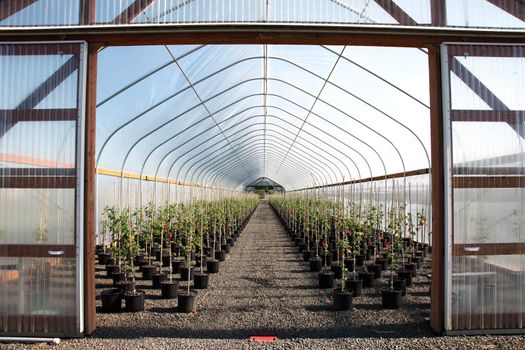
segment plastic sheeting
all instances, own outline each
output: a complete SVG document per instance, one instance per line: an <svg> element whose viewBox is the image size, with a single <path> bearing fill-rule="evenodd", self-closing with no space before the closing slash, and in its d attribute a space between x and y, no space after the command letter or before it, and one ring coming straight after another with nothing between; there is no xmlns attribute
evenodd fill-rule
<svg viewBox="0 0 525 350"><path fill-rule="evenodd" d="M0 9L0 27L23 26L72 26L89 23L98 25L117 24L121 25L134 24L154 24L177 23L181 24L202 23L301 23L324 24L368 24L426 26L432 25L431 0L223 0L219 1L201 0L95 0L94 23L86 22L84 10L87 0L14 0L2 2ZM446 9L446 18L445 22L447 26L504 28L521 29L525 28L523 2L519 0L444 0Z"/></svg>
<svg viewBox="0 0 525 350"><path fill-rule="evenodd" d="M210 45L206 46L165 46L104 49L100 54L97 146L98 168L220 187L240 188L257 178L266 176L291 189L366 178L412 170L429 168L429 122L427 53L419 49L313 46ZM384 66L396 64L397 70L387 70Z"/></svg>

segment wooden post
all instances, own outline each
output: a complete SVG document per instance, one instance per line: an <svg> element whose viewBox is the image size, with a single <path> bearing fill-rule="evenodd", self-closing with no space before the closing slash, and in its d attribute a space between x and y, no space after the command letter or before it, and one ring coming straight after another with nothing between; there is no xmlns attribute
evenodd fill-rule
<svg viewBox="0 0 525 350"><path fill-rule="evenodd" d="M444 330L444 265L445 259L444 252L444 229L445 225L444 218L445 211L444 204L445 193L444 174L443 114L442 97L442 83L441 70L440 47L436 45L428 47L429 66L430 103L431 117L431 136L432 192L432 272L431 295L431 327L436 332L441 334Z"/></svg>
<svg viewBox="0 0 525 350"><path fill-rule="evenodd" d="M446 5L445 0L431 0L431 22L432 26L439 27L444 27L447 25L446 20Z"/></svg>
<svg viewBox="0 0 525 350"><path fill-rule="evenodd" d="M95 211L95 190L96 171L95 167L96 151L96 96L97 74L97 62L99 45L89 43L88 50L87 75L86 81L87 85L86 110L85 133L85 152L84 215L84 264L85 268L84 273L84 302L85 334L89 335L95 330L96 326L95 285Z"/></svg>

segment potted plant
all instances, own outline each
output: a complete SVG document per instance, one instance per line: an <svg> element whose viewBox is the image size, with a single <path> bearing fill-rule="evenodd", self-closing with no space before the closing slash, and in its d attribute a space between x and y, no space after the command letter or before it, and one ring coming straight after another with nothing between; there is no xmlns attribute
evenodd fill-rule
<svg viewBox="0 0 525 350"><path fill-rule="evenodd" d="M336 310L340 311L345 310L349 310L352 305L352 300L353 290L348 289L346 288L345 277L346 267L344 266L344 262L345 256L349 248L349 244L348 239L344 238L338 240L337 245L341 254L342 266L341 287L334 289L334 306Z"/></svg>
<svg viewBox="0 0 525 350"><path fill-rule="evenodd" d="M402 215L392 206L389 212L389 222L388 226L392 239L387 246L390 248L389 255L389 259L391 259L391 265L389 287L382 290L382 308L395 309L399 308L402 294L402 289L397 287L402 286L402 282L398 282L395 286L394 279L395 249L396 243L396 237L400 237L401 229L400 218Z"/></svg>
<svg viewBox="0 0 525 350"><path fill-rule="evenodd" d="M204 259L203 234L204 231L208 229L205 221L206 215L206 208L205 203L202 203L200 208L195 208L199 215L198 226L198 235L195 235L195 245L199 248L200 252L199 258L200 262L200 268L194 274L194 289L207 289L208 285L209 275L205 272L204 267Z"/></svg>
<svg viewBox="0 0 525 350"><path fill-rule="evenodd" d="M181 269L181 279L185 279L187 284L186 288L183 290L179 290L178 295L178 311L184 313L191 313L196 311L196 300L197 292L192 290L191 289L191 283L193 278L194 270L192 256L194 245L195 228L193 225L193 219L194 213L190 204L181 204L182 209L180 218L183 222L182 230L180 236L180 240L179 244L186 258L186 266Z"/></svg>

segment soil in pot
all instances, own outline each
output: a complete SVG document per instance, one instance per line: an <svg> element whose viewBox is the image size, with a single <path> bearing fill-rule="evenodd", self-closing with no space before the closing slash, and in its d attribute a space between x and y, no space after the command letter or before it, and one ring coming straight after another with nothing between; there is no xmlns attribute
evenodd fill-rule
<svg viewBox="0 0 525 350"><path fill-rule="evenodd" d="M194 289L207 289L208 287L209 276L208 273L200 272L195 272L194 275Z"/></svg>
<svg viewBox="0 0 525 350"><path fill-rule="evenodd" d="M310 250L303 250L302 255L303 253L303 260L306 262L310 260L314 255L314 252Z"/></svg>
<svg viewBox="0 0 525 350"><path fill-rule="evenodd" d="M322 266L322 262L321 258L317 257L313 257L315 258L311 258L309 262L309 271L312 272L317 272L321 271Z"/></svg>
<svg viewBox="0 0 525 350"><path fill-rule="evenodd" d="M393 285L394 289L398 289L402 291L401 296L405 296L406 294L406 280L404 279L396 279L393 281Z"/></svg>
<svg viewBox="0 0 525 350"><path fill-rule="evenodd" d="M352 305L352 300L353 292L352 290L348 290L342 291L342 289L337 287L334 291L333 295L334 299L334 307L336 311L343 311L351 309Z"/></svg>
<svg viewBox="0 0 525 350"><path fill-rule="evenodd" d="M359 274L359 278L363 280L363 288L372 288L375 286L375 282L374 273L372 272L360 272Z"/></svg>
<svg viewBox="0 0 525 350"><path fill-rule="evenodd" d="M416 264L410 263L408 264L404 264L404 269L407 271L411 271L412 273L412 277L416 277L417 273L417 268Z"/></svg>
<svg viewBox="0 0 525 350"><path fill-rule="evenodd" d="M189 268L185 266L184 266L180 268L181 281L187 281L188 279L188 273L190 273L190 278L189 276L190 281L194 279L195 268L193 267Z"/></svg>
<svg viewBox="0 0 525 350"><path fill-rule="evenodd" d="M150 265L146 265L141 267L142 275L142 279L145 280L152 280L153 278L153 273L155 272L156 268L155 266Z"/></svg>
<svg viewBox="0 0 525 350"><path fill-rule="evenodd" d="M398 279L402 279L406 280L406 287L410 287L412 283L412 271L401 270L397 272L398 278Z"/></svg>
<svg viewBox="0 0 525 350"><path fill-rule="evenodd" d="M117 312L121 311L122 290L117 288L113 288L101 291L102 309L103 312Z"/></svg>
<svg viewBox="0 0 525 350"><path fill-rule="evenodd" d="M398 289L393 289L387 288L389 289L383 289L382 292L382 307L386 309L398 309L400 305L402 291Z"/></svg>
<svg viewBox="0 0 525 350"><path fill-rule="evenodd" d="M167 277L166 273L157 273L159 272L152 274L152 288L155 289L160 289L161 283L163 281L167 279Z"/></svg>
<svg viewBox="0 0 525 350"><path fill-rule="evenodd" d="M219 260L213 259L209 259L211 260L207 260L206 265L207 269L207 273L218 273L220 265Z"/></svg>
<svg viewBox="0 0 525 350"><path fill-rule="evenodd" d="M341 279L342 277L342 265L339 263L332 263L331 267L331 271L335 272L334 273L334 277L337 279Z"/></svg>
<svg viewBox="0 0 525 350"><path fill-rule="evenodd" d="M335 275L334 272L330 271L322 271L318 274L319 280L319 285L320 289L324 289L333 288Z"/></svg>
<svg viewBox="0 0 525 350"><path fill-rule="evenodd" d="M353 291L353 296L356 297L361 295L362 294L362 290L363 280L359 279L348 279L347 281L346 279L345 286L346 288Z"/></svg>
<svg viewBox="0 0 525 350"><path fill-rule="evenodd" d="M189 313L196 312L197 302L196 303L197 292L191 290L189 294L188 293L185 289L184 291L179 291L178 294L178 302L177 311L183 313Z"/></svg>
<svg viewBox="0 0 525 350"><path fill-rule="evenodd" d="M124 294L125 304L125 310L128 312L137 312L144 311L145 292L141 290L137 290L134 292L126 293Z"/></svg>
<svg viewBox="0 0 525 350"><path fill-rule="evenodd" d="M226 261L225 260L226 253L222 250L218 250L220 251L215 251L215 259L216 259L222 262L222 261Z"/></svg>
<svg viewBox="0 0 525 350"><path fill-rule="evenodd" d="M161 295L162 299L173 299L177 297L178 289L178 282L176 281L172 281L166 280L161 282Z"/></svg>
<svg viewBox="0 0 525 350"><path fill-rule="evenodd" d="M369 272L375 273L374 274L374 278L377 279L381 278L382 266L381 264L371 264L367 266Z"/></svg>

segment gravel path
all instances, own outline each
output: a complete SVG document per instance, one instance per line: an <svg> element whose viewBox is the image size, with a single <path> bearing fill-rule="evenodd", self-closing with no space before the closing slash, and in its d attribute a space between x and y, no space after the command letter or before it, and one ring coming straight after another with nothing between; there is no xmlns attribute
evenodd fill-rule
<svg viewBox="0 0 525 350"><path fill-rule="evenodd" d="M375 289L366 289L362 296L354 298L353 310L345 312L332 311L331 292L318 289L317 275L308 271L308 267L299 254L268 204L262 202L225 262L220 264L221 273L210 276L210 289L199 292L199 311L193 315L175 313L176 301L159 299L160 291L147 289L146 311L138 313L97 314L97 330L90 338L65 340L55 349L192 349L418 349L525 349L525 337L514 336L498 337L434 337L423 317L428 316L430 297L430 281L426 276L430 267L427 261L403 301L401 309L393 311L380 309L381 299L380 290L387 284L387 276L383 277ZM274 343L257 343L248 340L251 335L275 335L280 339ZM106 273L100 272L97 281L99 288L109 287L109 280L102 278ZM19 345L0 345L0 348L15 349L29 347ZM48 346L40 343L29 348L40 348ZM151 283L141 282L145 289Z"/></svg>

